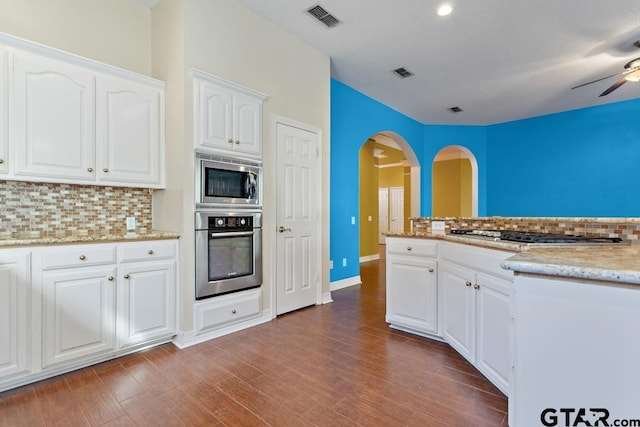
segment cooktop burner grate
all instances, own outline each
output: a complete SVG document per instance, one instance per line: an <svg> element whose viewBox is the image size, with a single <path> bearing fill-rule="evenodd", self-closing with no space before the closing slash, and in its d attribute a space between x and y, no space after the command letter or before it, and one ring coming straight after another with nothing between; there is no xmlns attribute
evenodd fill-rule
<svg viewBox="0 0 640 427"><path fill-rule="evenodd" d="M531 232L511 231L485 230L472 230L458 229L456 230L451 230L451 234L458 235L467 235L471 237L475 236L480 237L490 237L502 240L524 243L615 243L619 243L623 239L616 237L599 237L579 235Z"/></svg>

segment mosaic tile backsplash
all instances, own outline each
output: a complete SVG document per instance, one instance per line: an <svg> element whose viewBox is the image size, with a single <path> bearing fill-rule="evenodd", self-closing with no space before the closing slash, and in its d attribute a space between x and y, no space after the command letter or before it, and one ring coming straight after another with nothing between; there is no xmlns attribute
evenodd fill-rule
<svg viewBox="0 0 640 427"><path fill-rule="evenodd" d="M152 193L149 189L41 183L5 181L0 181L0 239L46 238L55 237L121 235L126 233L126 217L136 217L137 232L147 232L152 230Z"/></svg>
<svg viewBox="0 0 640 427"><path fill-rule="evenodd" d="M468 218L438 218L422 217L413 219L413 233L418 234L431 235L431 221L444 221L446 234L452 229L502 230L515 231L524 231L565 234L583 235L597 237L618 237L638 244L640 233L640 218L584 218L570 217L566 218L558 217L490 217Z"/></svg>

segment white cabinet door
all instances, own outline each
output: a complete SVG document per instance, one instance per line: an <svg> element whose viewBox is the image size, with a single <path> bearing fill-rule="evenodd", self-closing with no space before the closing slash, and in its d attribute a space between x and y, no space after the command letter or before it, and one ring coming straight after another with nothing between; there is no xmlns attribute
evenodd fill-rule
<svg viewBox="0 0 640 427"><path fill-rule="evenodd" d="M234 151L256 156L260 156L262 149L261 138L262 140L262 103L250 97L239 94L235 94L233 101L233 130L234 140L233 147Z"/></svg>
<svg viewBox="0 0 640 427"><path fill-rule="evenodd" d="M8 173L8 96L7 57L6 49L0 46L0 175Z"/></svg>
<svg viewBox="0 0 640 427"><path fill-rule="evenodd" d="M197 137L197 145L201 147L205 147L217 149L232 150L234 145L232 124L233 104L233 96L232 92L206 82L198 81L196 91L198 99L196 107L196 116L198 136Z"/></svg>
<svg viewBox="0 0 640 427"><path fill-rule="evenodd" d="M175 261L167 261L165 262L141 263L132 263L119 266L118 312L119 346L124 347L156 339L170 337L175 335Z"/></svg>
<svg viewBox="0 0 640 427"><path fill-rule="evenodd" d="M4 379L21 373L25 373L29 370L28 355L28 343L30 335L29 312L28 308L30 289L30 251L19 249L3 249L0 253L0 383Z"/></svg>
<svg viewBox="0 0 640 427"><path fill-rule="evenodd" d="M419 257L397 256L389 256L387 260L387 311L386 318L387 322L433 334L437 334L437 289L436 260Z"/></svg>
<svg viewBox="0 0 640 427"><path fill-rule="evenodd" d="M510 374L510 350L509 341L510 313L510 291L511 281L482 273L478 273L476 282L478 287L476 294L477 298L477 344L476 367L500 389L507 394Z"/></svg>
<svg viewBox="0 0 640 427"><path fill-rule="evenodd" d="M95 176L94 154L95 138L95 81L93 73L73 65L39 56L16 51L13 63L13 143L15 147L15 158L14 175L19 176L57 178L65 180L93 180Z"/></svg>
<svg viewBox="0 0 640 427"><path fill-rule="evenodd" d="M476 314L475 293L473 288L475 276L475 271L444 261L441 265L442 270L440 288L443 293L443 334L448 343L453 347L464 357L475 364Z"/></svg>
<svg viewBox="0 0 640 427"><path fill-rule="evenodd" d="M163 91L118 78L100 77L97 84L97 160L96 164L98 180L104 183L135 184L157 186L162 185L162 155L163 151L161 130L162 126Z"/></svg>
<svg viewBox="0 0 640 427"><path fill-rule="evenodd" d="M116 269L114 265L105 267L89 267L42 272L43 348L43 367L65 362L103 352L115 351L115 283Z"/></svg>

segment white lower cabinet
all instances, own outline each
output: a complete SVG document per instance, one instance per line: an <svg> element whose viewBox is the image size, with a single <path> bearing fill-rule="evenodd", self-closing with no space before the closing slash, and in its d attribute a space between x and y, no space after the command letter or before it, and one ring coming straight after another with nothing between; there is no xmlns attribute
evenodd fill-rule
<svg viewBox="0 0 640 427"><path fill-rule="evenodd" d="M387 291L387 300L386 321L396 328L402 329L407 328L413 332L437 335L437 275L436 271L437 263L435 258L436 250L436 242L422 241L415 239L387 239Z"/></svg>
<svg viewBox="0 0 640 427"><path fill-rule="evenodd" d="M501 269L500 262L513 254L494 250L461 245L447 244L441 252L442 260L440 267L439 287L441 292L443 328L443 337L448 343L475 366L495 385L504 393L508 394L511 369L509 340L511 323L510 302L511 272Z"/></svg>
<svg viewBox="0 0 640 427"><path fill-rule="evenodd" d="M257 317L261 314L261 289L258 288L215 297L200 301L195 304L195 330L196 334L201 334L221 329L252 318Z"/></svg>
<svg viewBox="0 0 640 427"><path fill-rule="evenodd" d="M116 269L114 265L105 267L87 267L44 272L41 277L42 295L43 368L100 353L113 351L116 347L115 308L115 279Z"/></svg>
<svg viewBox="0 0 640 427"><path fill-rule="evenodd" d="M176 302L177 239L138 242L37 247L26 249L0 249L0 391L131 352L150 344L168 341L176 334Z"/></svg>
<svg viewBox="0 0 640 427"><path fill-rule="evenodd" d="M150 263L133 263L119 268L120 285L118 291L119 346L125 347L167 336L173 335L175 330L175 261L170 261Z"/></svg>
<svg viewBox="0 0 640 427"><path fill-rule="evenodd" d="M30 251L21 249L1 249L0 254L0 385L5 380L29 373L30 368L29 333L30 328L29 313L29 308L31 288L30 271Z"/></svg>

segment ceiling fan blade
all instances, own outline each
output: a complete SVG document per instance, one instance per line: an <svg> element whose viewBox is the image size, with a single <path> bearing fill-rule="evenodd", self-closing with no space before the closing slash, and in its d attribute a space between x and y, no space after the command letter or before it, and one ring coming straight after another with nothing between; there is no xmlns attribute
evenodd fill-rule
<svg viewBox="0 0 640 427"><path fill-rule="evenodd" d="M605 96L612 92L628 81L624 78L621 79L616 82L616 83L609 87L609 88L599 95L599 97Z"/></svg>
<svg viewBox="0 0 640 427"><path fill-rule="evenodd" d="M580 88L581 87L607 79L613 77L620 75L623 75L628 73L628 71L624 71L619 73L618 73L594 80L571 88L572 89Z"/></svg>

